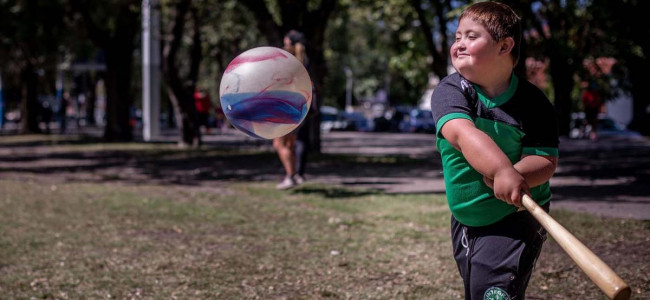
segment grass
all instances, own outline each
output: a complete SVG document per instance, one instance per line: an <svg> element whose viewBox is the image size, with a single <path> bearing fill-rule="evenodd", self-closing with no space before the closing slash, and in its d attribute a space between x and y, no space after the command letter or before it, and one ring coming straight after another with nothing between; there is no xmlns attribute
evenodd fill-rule
<svg viewBox="0 0 650 300"><path fill-rule="evenodd" d="M350 190L317 185L308 185L291 193L274 191L271 183L242 184L238 183L216 187L211 191L185 187L145 186L66 183L54 185L0 180L0 199L3 208L0 213L0 292L4 299L159 299L163 298L200 299L461 299L463 288L452 260L448 230L449 215L443 197L427 195L388 195L366 190ZM546 247L529 291L533 299L568 298L596 299L603 298L590 281L550 242ZM555 216L568 227L577 229L574 233L589 241L609 258L618 257L616 245L625 241L633 241L647 246L648 222L603 219L559 211ZM635 287L637 296L648 292L648 266L646 261L639 265L619 264L619 273Z"/></svg>
<svg viewBox="0 0 650 300"><path fill-rule="evenodd" d="M418 294L448 298L458 297L459 283L454 276L454 266L448 255L450 248L445 227L449 217L443 199L421 195L393 197L370 192L358 195L317 185L288 194L275 191L270 184L229 184L211 193L169 187L89 184L61 184L48 186L35 182L17 182L2 180L0 186L2 197L0 252L0 293L9 300L34 297L41 299L124 298L232 299L259 298L315 299L322 298L386 299L395 297L418 298ZM438 278L442 270L446 275Z"/></svg>
<svg viewBox="0 0 650 300"><path fill-rule="evenodd" d="M35 171L18 179L0 178L0 298L5 299L463 299L462 284L452 257L449 233L449 215L444 195L388 195L376 190L345 188L310 183L290 192L275 191L274 182L215 179L210 186L141 180L136 184L127 180L87 181L64 177L53 181L56 172L40 173ZM611 266L632 286L634 299L644 299L650 292L650 222L603 218L553 209L551 214ZM528 290L528 299L606 299L603 295L550 238L544 248ZM215 162L221 156L231 160L242 154L214 150L202 151L176 150L172 147L110 144L99 146L64 143L52 148L49 154L76 151L85 155L105 151L119 155L129 152L140 162L166 158L181 161L206 157ZM264 161L268 153L250 152L242 160ZM366 158L345 158L354 163L377 163ZM378 163L394 164L411 162L387 159ZM14 163L32 160L30 154ZM322 157L314 163L325 162L333 157Z"/></svg>

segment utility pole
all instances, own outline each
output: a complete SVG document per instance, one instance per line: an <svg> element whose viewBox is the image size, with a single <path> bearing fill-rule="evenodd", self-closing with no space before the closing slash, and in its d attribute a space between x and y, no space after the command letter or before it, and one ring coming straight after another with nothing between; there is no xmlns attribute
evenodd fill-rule
<svg viewBox="0 0 650 300"><path fill-rule="evenodd" d="M160 135L160 68L161 64L160 51L160 7L159 0L143 0L142 5L142 74L143 130L143 137L144 141L150 141Z"/></svg>
<svg viewBox="0 0 650 300"><path fill-rule="evenodd" d="M4 107L3 94L2 79L2 75L0 70L0 129L3 127L4 123L3 124L4 118Z"/></svg>
<svg viewBox="0 0 650 300"><path fill-rule="evenodd" d="M353 73L351 69L347 66L344 66L344 71L346 75L346 104L345 111L349 113L353 112L352 101L352 97L353 79Z"/></svg>

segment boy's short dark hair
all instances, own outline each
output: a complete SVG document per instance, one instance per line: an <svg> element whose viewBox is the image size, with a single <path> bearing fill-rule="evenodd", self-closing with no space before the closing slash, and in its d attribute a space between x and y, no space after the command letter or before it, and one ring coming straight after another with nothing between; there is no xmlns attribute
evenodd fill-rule
<svg viewBox="0 0 650 300"><path fill-rule="evenodd" d="M505 38L512 37L515 43L511 53L513 60L515 66L518 63L520 55L521 31L521 20L517 14L508 6L502 3L496 2L481 2L468 6L459 17L459 21L465 18L469 18L483 25L491 36L496 41L500 41Z"/></svg>

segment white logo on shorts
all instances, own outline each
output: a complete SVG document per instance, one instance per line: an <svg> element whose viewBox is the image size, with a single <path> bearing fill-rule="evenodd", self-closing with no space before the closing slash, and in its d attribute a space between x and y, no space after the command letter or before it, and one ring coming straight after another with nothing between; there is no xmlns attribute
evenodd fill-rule
<svg viewBox="0 0 650 300"><path fill-rule="evenodd" d="M502 289L498 287L489 287L484 294L484 300L510 300L509 294L505 291Z"/></svg>

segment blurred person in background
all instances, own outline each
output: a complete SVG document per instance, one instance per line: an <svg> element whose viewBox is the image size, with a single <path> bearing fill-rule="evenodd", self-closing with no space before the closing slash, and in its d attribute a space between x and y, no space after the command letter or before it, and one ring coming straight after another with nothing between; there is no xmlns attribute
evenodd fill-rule
<svg viewBox="0 0 650 300"><path fill-rule="evenodd" d="M598 116L601 110L602 104L602 97L599 91L597 83L591 82L582 94L581 98L585 114L585 118L587 123L590 127L589 132L589 138L593 141L597 141L597 132Z"/></svg>
<svg viewBox="0 0 650 300"><path fill-rule="evenodd" d="M273 145L277 152L281 162L285 170L285 176L281 182L275 188L282 190L292 188L304 182L304 170L308 148L310 115L315 103L312 98L312 104L307 116L300 126L292 132L284 136L273 139ZM291 30L285 35L283 49L294 55L308 70L308 60L306 52L306 42L303 34L295 30Z"/></svg>
<svg viewBox="0 0 650 300"><path fill-rule="evenodd" d="M194 94L195 105L198 117L199 126L205 128L205 134L210 134L210 127L209 123L210 113L212 105L209 94L205 90L201 89L197 89Z"/></svg>

